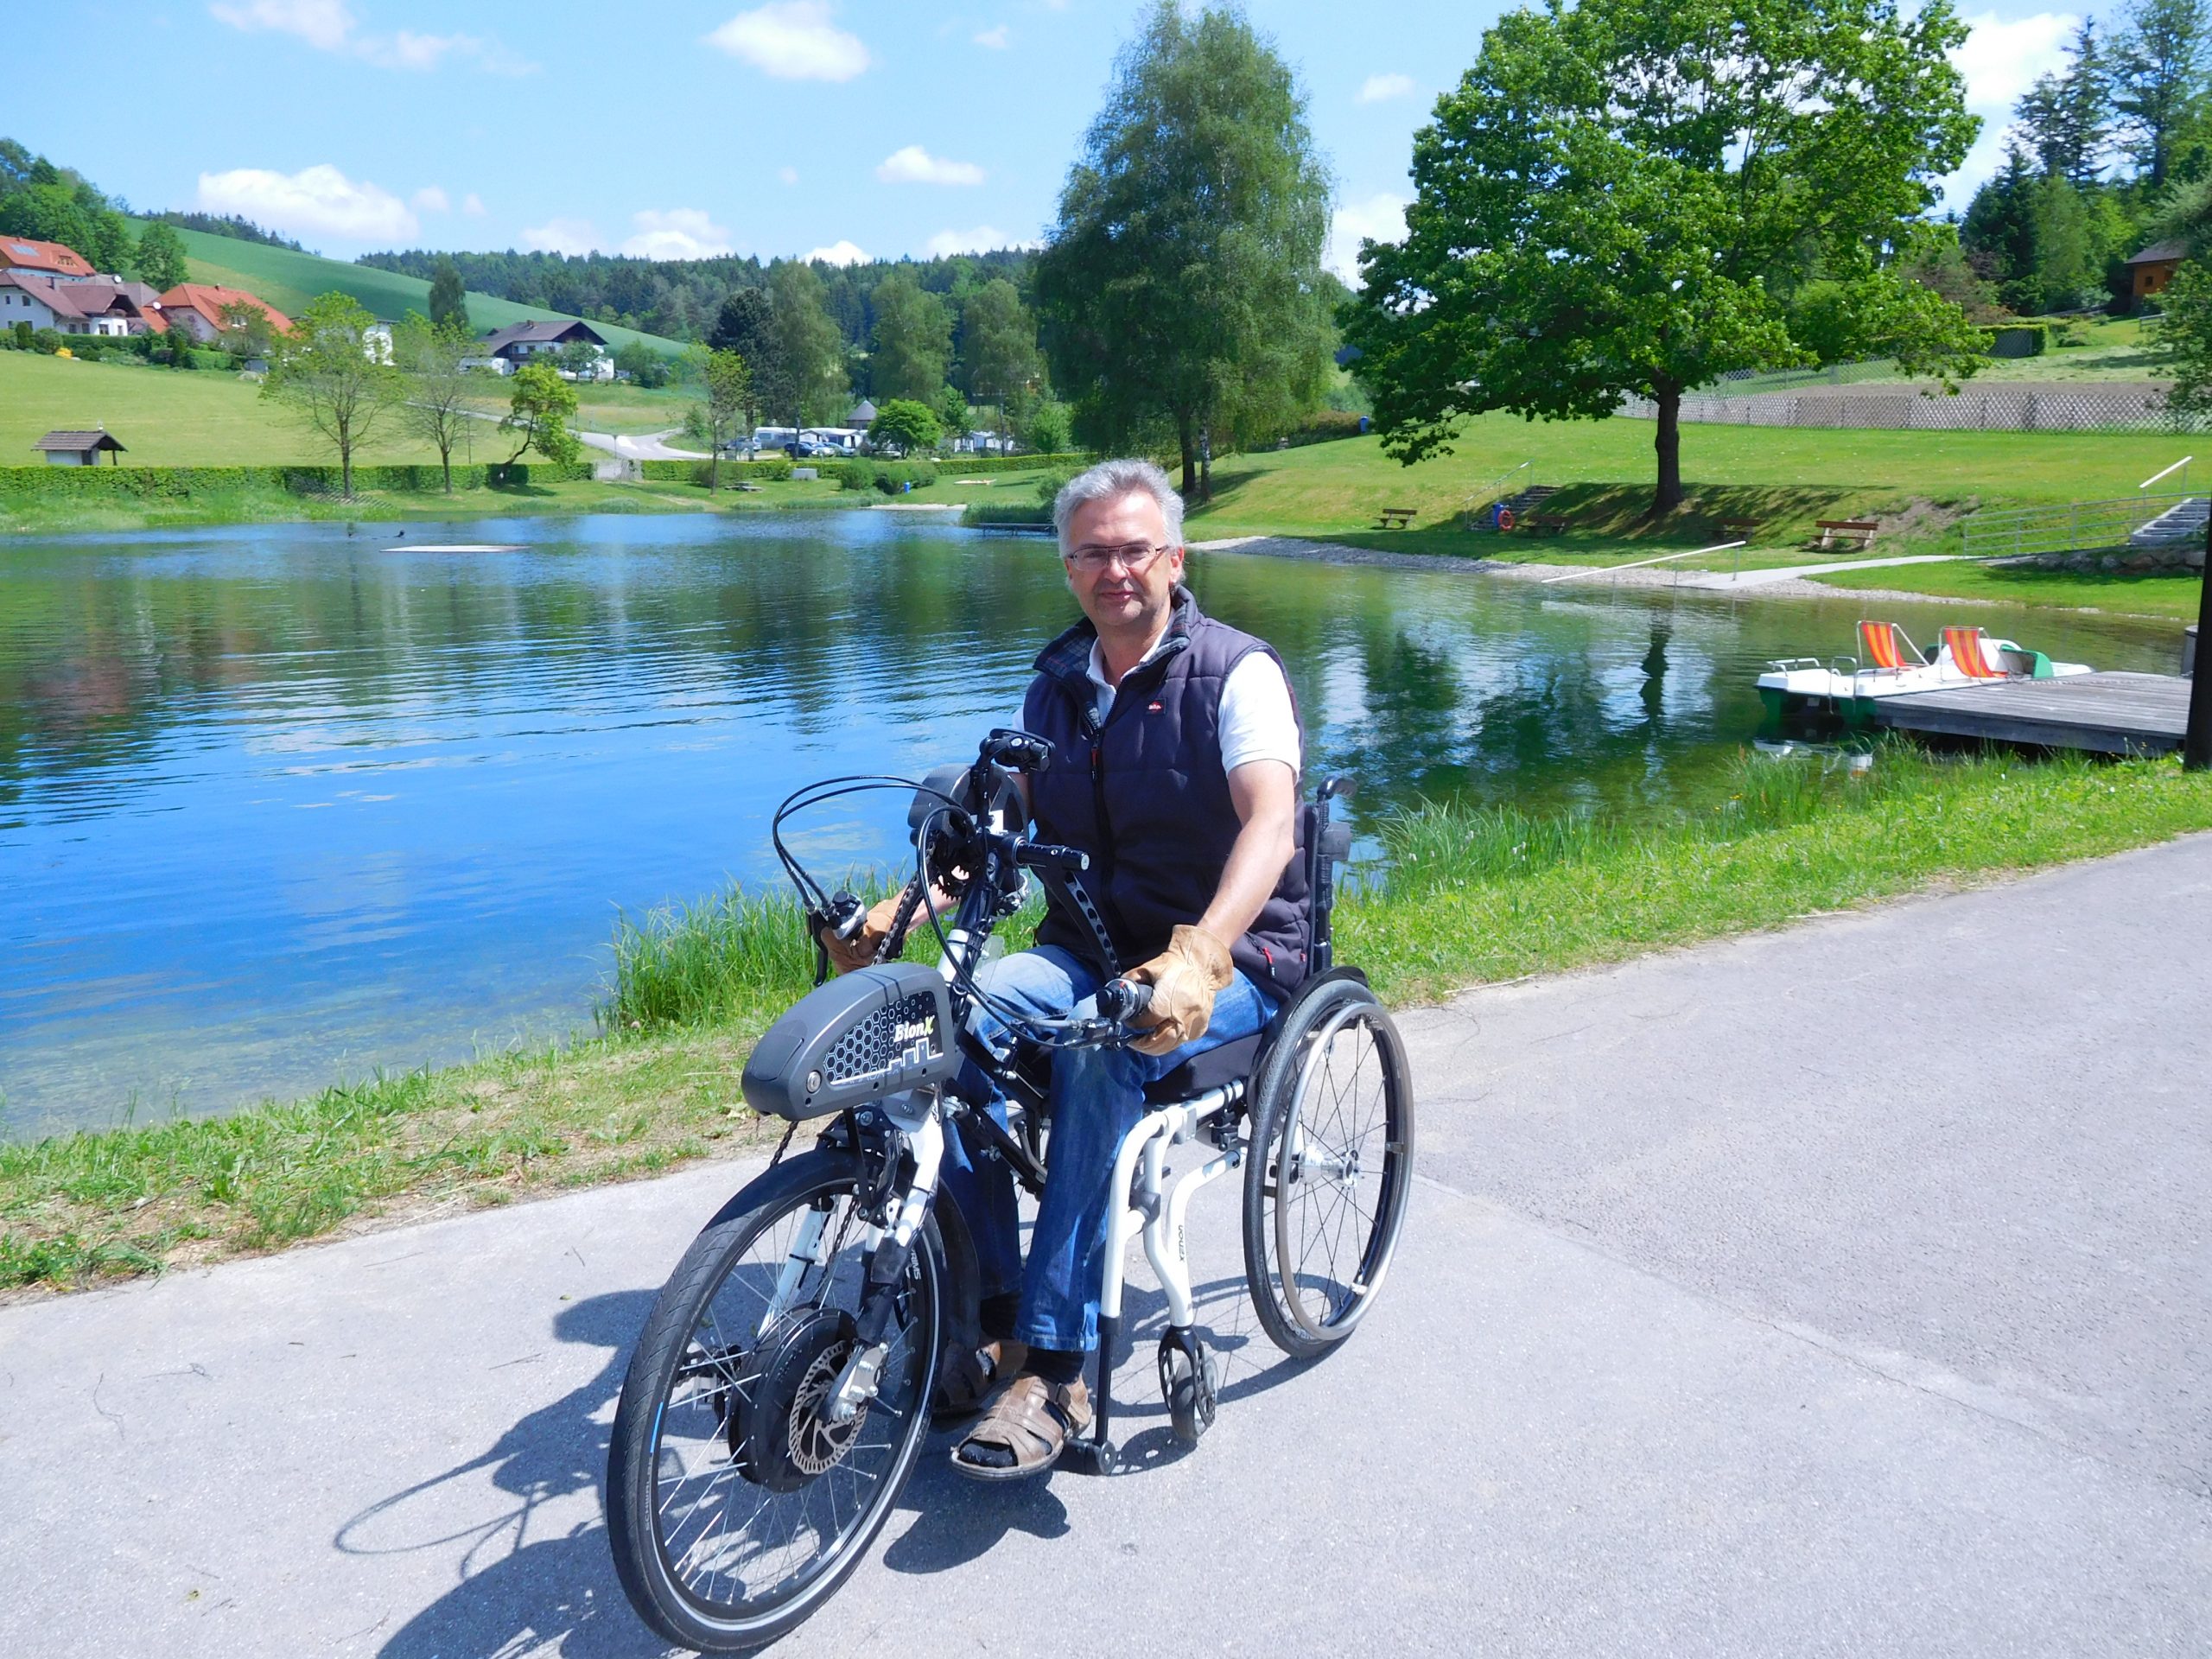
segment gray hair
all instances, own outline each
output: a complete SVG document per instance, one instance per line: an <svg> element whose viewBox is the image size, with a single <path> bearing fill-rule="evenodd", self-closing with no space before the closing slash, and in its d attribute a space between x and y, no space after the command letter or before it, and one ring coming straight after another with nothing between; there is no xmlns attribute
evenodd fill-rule
<svg viewBox="0 0 2212 1659"><path fill-rule="evenodd" d="M1053 502L1052 520L1060 551L1065 555L1069 551L1068 524L1075 511L1083 505L1141 493L1149 495L1160 506L1165 523L1167 546L1182 547L1184 502L1160 465L1140 457L1103 461L1075 475L1058 492Z"/></svg>

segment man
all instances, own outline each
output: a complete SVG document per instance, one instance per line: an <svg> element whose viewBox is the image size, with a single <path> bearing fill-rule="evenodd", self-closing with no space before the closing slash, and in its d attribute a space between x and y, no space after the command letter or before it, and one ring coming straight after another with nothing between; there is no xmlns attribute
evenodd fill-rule
<svg viewBox="0 0 2212 1659"><path fill-rule="evenodd" d="M1084 849L1091 862L1081 882L1102 915L1122 969L1154 987L1144 1038L1134 1045L1060 1051L1054 1058L1050 1172L1024 1268L1011 1172L951 1147L943 1178L973 1227L984 1278L986 1348L948 1382L950 1407L973 1408L1007 1375L1014 1382L953 1452L957 1469L978 1479L1019 1479L1045 1471L1092 1417L1082 1367L1096 1344L1106 1213L1115 1151L1143 1112L1142 1088L1200 1051L1257 1032L1306 974L1305 871L1293 856L1302 740L1281 661L1266 644L1204 615L1183 586L1182 502L1160 468L1128 459L1093 466L1058 493L1053 518L1070 586L1084 618L1040 653L1019 723L1052 743L1052 766L1027 781L1038 838ZM1090 1014L1108 972L1084 918L1053 904L1039 930L1036 948L999 960L980 977L994 998L1036 1015ZM842 968L872 960L895 908L886 900L851 944L831 947ZM1002 1052L1006 1025L979 1009L976 1033Z"/></svg>

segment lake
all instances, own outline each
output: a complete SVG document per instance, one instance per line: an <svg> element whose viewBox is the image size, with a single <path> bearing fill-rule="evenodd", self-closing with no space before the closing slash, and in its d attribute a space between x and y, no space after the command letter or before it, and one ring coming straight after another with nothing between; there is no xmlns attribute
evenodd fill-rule
<svg viewBox="0 0 2212 1659"><path fill-rule="evenodd" d="M965 760L988 726L1012 721L1037 648L1075 616L1048 542L981 536L890 512L471 521L461 525L285 525L0 542L0 1137L232 1109L239 1103L588 1027L615 917L774 874L766 830L777 801L809 779ZM1844 653L1867 601L1746 600L1326 565L1217 553L1194 556L1191 580L1207 609L1269 639L1288 660L1307 728L1311 768L1357 773L1363 825L1398 803L1454 795L1539 807L1675 801L1755 734L1753 676L1770 656ZM2179 626L1974 607L1879 604L1925 643L1944 620L1973 620L2063 658L2171 673ZM885 798L814 823L807 848L830 868L891 861L903 849L903 804ZM408 543L522 543L511 553L410 551Z"/></svg>

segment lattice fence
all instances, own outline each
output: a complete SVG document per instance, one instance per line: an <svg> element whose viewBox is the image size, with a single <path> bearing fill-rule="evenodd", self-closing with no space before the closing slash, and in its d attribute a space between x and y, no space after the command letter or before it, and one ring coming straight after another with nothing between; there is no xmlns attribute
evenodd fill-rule
<svg viewBox="0 0 2212 1659"><path fill-rule="evenodd" d="M1680 417L1686 423L1910 430L2212 431L2212 420L2194 416L2177 423L2165 407L2164 388L2146 384L2141 391L2012 386L1965 390L1953 397L1909 391L1863 391L1813 396L1766 394L1738 396L1695 394L1683 398ZM1656 419L1656 405L1648 398L1624 397L1618 412L1631 418Z"/></svg>

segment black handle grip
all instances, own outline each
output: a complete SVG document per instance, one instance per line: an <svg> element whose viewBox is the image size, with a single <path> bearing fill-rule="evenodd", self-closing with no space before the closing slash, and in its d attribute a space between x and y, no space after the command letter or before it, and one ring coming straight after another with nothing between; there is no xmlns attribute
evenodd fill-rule
<svg viewBox="0 0 2212 1659"><path fill-rule="evenodd" d="M1103 1016L1127 1024L1147 1010L1154 988L1150 983L1122 977L1108 982L1096 995L1096 1005Z"/></svg>
<svg viewBox="0 0 2212 1659"><path fill-rule="evenodd" d="M1071 848L1049 843L1026 842L1016 846L1014 861L1020 866L1039 869L1055 868L1071 873L1078 873L1087 869L1088 855Z"/></svg>
<svg viewBox="0 0 2212 1659"><path fill-rule="evenodd" d="M838 940L849 942L859 935L866 922L868 908L857 896L842 890L832 896L830 906L831 929Z"/></svg>

